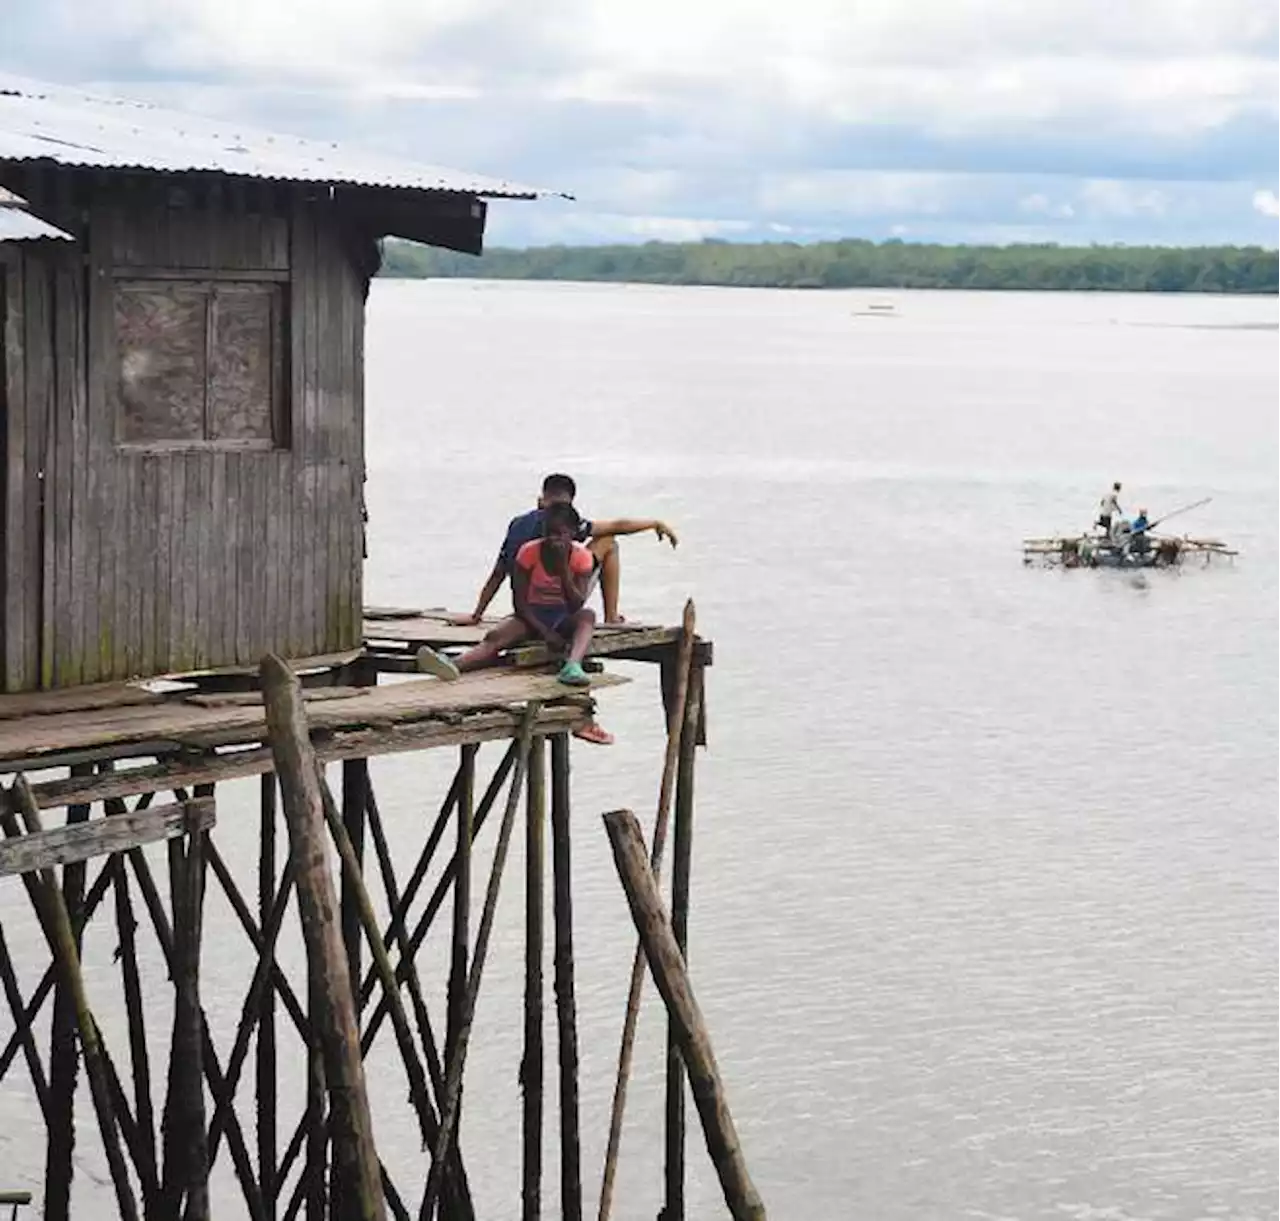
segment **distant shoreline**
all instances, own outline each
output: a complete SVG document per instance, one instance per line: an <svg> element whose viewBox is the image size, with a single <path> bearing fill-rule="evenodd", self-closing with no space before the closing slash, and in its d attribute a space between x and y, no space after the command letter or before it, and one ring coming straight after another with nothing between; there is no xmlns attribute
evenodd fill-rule
<svg viewBox="0 0 1280 1221"><path fill-rule="evenodd" d="M495 248L476 258L393 239L385 243L381 277L405 279L444 278L804 289L1138 292L1263 296L1280 292L1280 254L1260 247L1176 247L1019 245L1007 246L951 246L853 240L811 244L702 242L604 246Z"/></svg>

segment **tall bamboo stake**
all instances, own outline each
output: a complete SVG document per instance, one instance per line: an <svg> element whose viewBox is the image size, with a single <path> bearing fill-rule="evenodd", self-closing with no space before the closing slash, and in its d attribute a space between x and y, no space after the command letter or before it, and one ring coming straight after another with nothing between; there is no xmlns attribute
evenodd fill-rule
<svg viewBox="0 0 1280 1221"><path fill-rule="evenodd" d="M128 874L124 857L116 855L109 859L114 878L115 910L125 996L137 1125L142 1157L136 1160L142 1185L144 1213L151 1219L158 1203L159 1176L154 1115L151 1096L151 1077L145 1013L136 947L136 920L129 895Z"/></svg>
<svg viewBox="0 0 1280 1221"><path fill-rule="evenodd" d="M702 1013L697 1004L656 879L646 855L643 837L637 818L629 811L621 810L603 816L616 866L654 980L666 1006L687 1068L709 1153L719 1178L727 1206L734 1221L765 1221L765 1208L749 1176Z"/></svg>
<svg viewBox="0 0 1280 1221"><path fill-rule="evenodd" d="M255 1050L257 1141L259 1179L267 1221L275 1221L278 1206L279 1186L276 1178L277 1158L277 1087L275 1012L275 989L267 987L262 994L259 1006ZM258 901L259 927L266 927L275 895L276 857L276 782L274 773L267 772L260 780L259 889Z"/></svg>
<svg viewBox="0 0 1280 1221"><path fill-rule="evenodd" d="M533 738L529 760L526 822L524 1044L520 1075L523 1096L522 1117L522 1215L524 1221L536 1221L541 1213L541 1194L544 1060L543 1043L544 850L546 806L546 744L543 736Z"/></svg>
<svg viewBox="0 0 1280 1221"><path fill-rule="evenodd" d="M559 1066L561 1206L563 1221L582 1221L582 1198L578 1077L579 1067L574 970L570 814L570 739L566 733L551 737L551 807L554 919L554 987L556 1000Z"/></svg>
<svg viewBox="0 0 1280 1221"><path fill-rule="evenodd" d="M300 685L295 675L276 657L268 654L260 665L269 741L280 783L292 854L297 862L296 886L315 1009L311 1019L322 1048L333 1147L334 1195L341 1216L365 1221L383 1221L385 1208L359 1043L356 1008L336 920L337 903L325 849L324 814L315 754L308 735Z"/></svg>
<svg viewBox="0 0 1280 1221"><path fill-rule="evenodd" d="M651 864L655 877L660 875L674 784L683 734L695 636L696 614L694 603L689 599L684 609L677 659L677 683L675 697L669 714L667 743L653 836ZM609 1221L613 1195L644 971L643 947L638 944L634 953L618 1061L598 1214L599 1221Z"/></svg>
<svg viewBox="0 0 1280 1221"><path fill-rule="evenodd" d="M687 934L697 733L702 703L703 669L694 661L691 671L681 738L675 797L671 916L673 933L678 947L687 960ZM665 1135L665 1194L664 1221L683 1221L685 1214L685 1097L683 1064L674 1022L669 1020L666 1074Z"/></svg>
<svg viewBox="0 0 1280 1221"><path fill-rule="evenodd" d="M194 1221L204 1221L208 1216L208 1151L203 1100L202 1017L198 988L201 914L204 888L203 832L189 833L186 845L181 838L169 841L170 888L173 909L175 1002L168 1091L163 1118L164 1164L161 1191L165 1216L189 1216Z"/></svg>
<svg viewBox="0 0 1280 1221"><path fill-rule="evenodd" d="M69 986L61 977L55 989L50 1039L50 1111L47 1123L47 1152L44 1201L46 1221L70 1221L70 1197L74 1166L75 1130L74 1107L78 1070L78 1049L76 1039L76 1013ZM74 920L83 902L85 874L85 863L79 862L63 867L61 893L70 917ZM90 806L78 803L67 808L67 825L83 822L89 817ZM71 768L72 777L92 773L92 765L82 764ZM80 932L73 929L73 941L78 954L80 946Z"/></svg>

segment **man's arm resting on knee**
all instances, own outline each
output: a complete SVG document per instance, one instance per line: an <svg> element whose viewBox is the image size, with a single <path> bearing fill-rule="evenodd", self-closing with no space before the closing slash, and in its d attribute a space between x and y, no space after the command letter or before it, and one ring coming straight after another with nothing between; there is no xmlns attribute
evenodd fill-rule
<svg viewBox="0 0 1280 1221"><path fill-rule="evenodd" d="M601 538L633 535L651 531L655 533L659 540L668 540L673 548L678 544L678 539L671 527L661 520L653 519L614 519L592 521L591 538Z"/></svg>

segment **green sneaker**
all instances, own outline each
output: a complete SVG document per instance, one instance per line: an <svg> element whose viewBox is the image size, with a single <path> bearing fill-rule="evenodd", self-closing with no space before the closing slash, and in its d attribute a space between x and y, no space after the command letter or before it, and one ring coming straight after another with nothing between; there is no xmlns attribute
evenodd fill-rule
<svg viewBox="0 0 1280 1221"><path fill-rule="evenodd" d="M430 674L443 681L457 681L460 677L460 672L454 662L447 657L424 645L417 650L416 659L417 668L421 672Z"/></svg>
<svg viewBox="0 0 1280 1221"><path fill-rule="evenodd" d="M563 684L578 687L589 686L590 681L581 664L575 661L566 661L558 673L557 680Z"/></svg>

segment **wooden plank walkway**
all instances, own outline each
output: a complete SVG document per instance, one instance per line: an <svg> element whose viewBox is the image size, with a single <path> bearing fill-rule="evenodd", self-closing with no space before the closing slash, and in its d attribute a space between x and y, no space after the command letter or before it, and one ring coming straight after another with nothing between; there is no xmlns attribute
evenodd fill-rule
<svg viewBox="0 0 1280 1221"><path fill-rule="evenodd" d="M410 650L425 645L436 648L466 647L478 643L501 618L488 618L478 625L459 624L453 621L456 616L444 610L416 610L409 608L374 608L365 610L363 637L367 646L389 645ZM664 645L674 645L679 639L680 627L627 623L615 625L597 625L588 656L602 657L615 656Z"/></svg>
<svg viewBox="0 0 1280 1221"><path fill-rule="evenodd" d="M0 720L0 771L13 770L12 763L71 752L137 745L203 749L262 741L266 731L264 710L259 700L250 703L202 698L198 702L182 698L181 694L141 704L131 702L134 688L121 688L121 702L107 702L99 689L97 706ZM366 688L319 688L308 701L308 718L313 731L345 732L374 728L386 729L424 721L448 722L473 713L521 708L534 701L582 704L587 689L573 690L558 682L553 674L497 669L477 672L452 683L423 678ZM630 681L618 675L592 674L590 692Z"/></svg>

